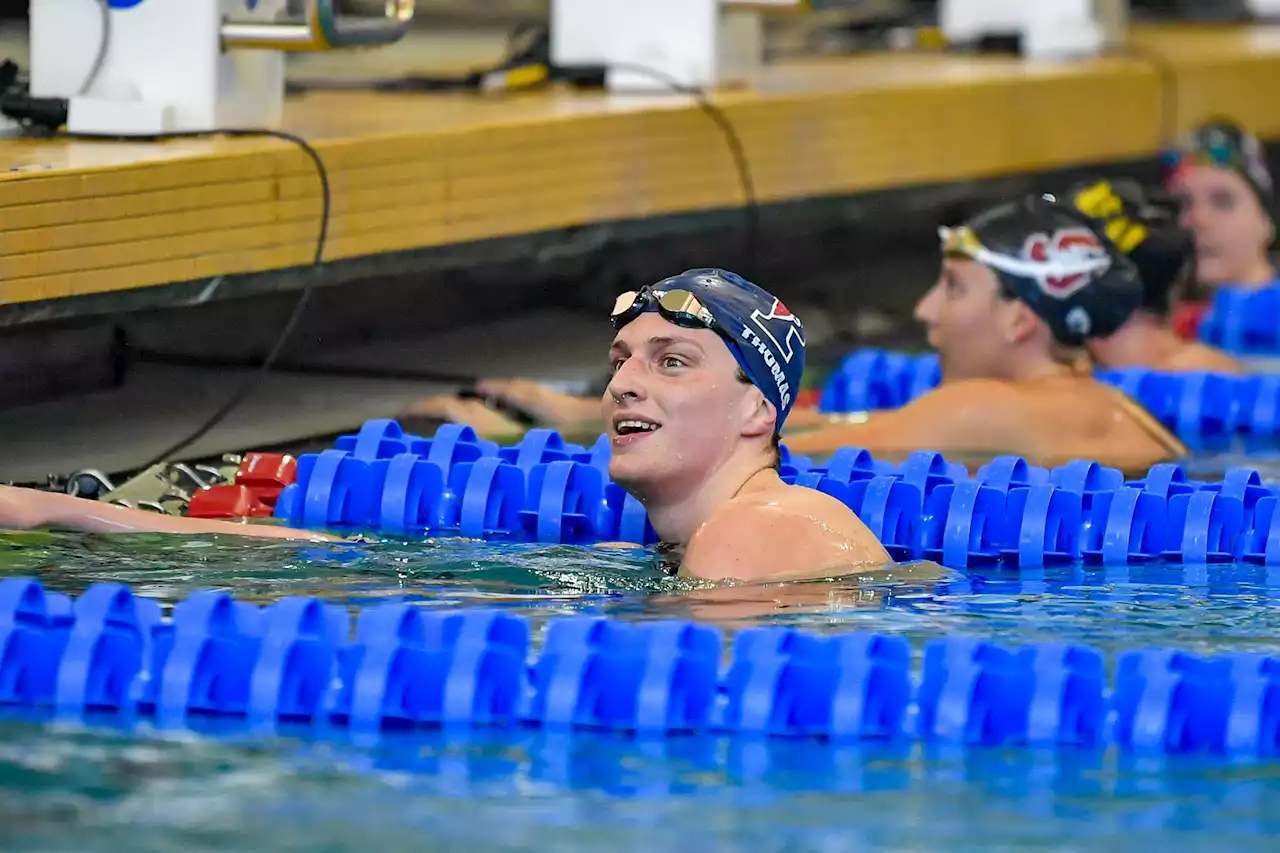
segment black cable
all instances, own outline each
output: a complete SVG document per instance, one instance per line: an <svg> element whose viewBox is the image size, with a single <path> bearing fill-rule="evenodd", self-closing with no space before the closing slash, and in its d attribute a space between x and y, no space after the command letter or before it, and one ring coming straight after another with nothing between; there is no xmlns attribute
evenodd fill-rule
<svg viewBox="0 0 1280 853"><path fill-rule="evenodd" d="M759 206L749 161L737 130L724 111L709 98L706 91L700 87L686 86L665 72L637 63L609 64L608 70L626 71L646 76L668 87L672 92L693 97L700 108L721 131L734 162L743 193L744 227L744 242L743 249L746 266L745 275L749 280L758 273L757 252L761 230Z"/></svg>
<svg viewBox="0 0 1280 853"><path fill-rule="evenodd" d="M604 87L608 70L630 71L659 82L674 94L691 96L721 132L732 157L743 194L744 224L743 249L747 279L757 273L758 249L761 233L759 206L749 161L737 130L724 111L711 100L704 88L683 85L670 74L639 63L620 63L607 66L561 67L550 63L550 30L544 24L524 24L509 33L507 55L501 64L459 77L411 75L394 78L355 80L321 79L289 82L287 92L296 93L315 91L439 92L444 91L466 91L480 93L494 89L514 91L562 81L579 87ZM537 84L511 83L514 76L521 75L537 80ZM545 75L527 75L533 69L545 69Z"/></svg>
<svg viewBox="0 0 1280 853"><path fill-rule="evenodd" d="M300 321L321 272L331 216L331 191L327 170L317 151L302 137L283 131L254 128L232 128L215 130L133 135L129 134L55 133L59 137L100 140L158 141L219 135L237 137L272 137L298 145L311 159L320 178L322 190L322 214L312 267L315 273L307 280L290 315L266 357L256 367L258 371L194 431L156 455L143 469L166 461L207 434L248 398L273 368ZM745 222L743 237L748 278L755 274L760 220L754 181L742 142L733 124L702 88L685 86L669 74L641 64L627 63L609 67L640 74L658 81L674 93L691 96L723 134L743 190ZM456 80L408 77L399 82L404 89L465 88L481 91L498 76L535 67L549 59L549 31L544 27L513 33L509 40L513 54L503 66ZM56 98L33 98L13 87L0 96L0 112L29 126L55 129L66 124L70 102ZM283 367L287 372L365 378L408 378L472 386L477 378L424 371L400 371L353 367L293 364ZM602 85L607 68L557 69L548 66L544 80L565 80L580 85ZM317 88L393 88L395 81L377 84L310 83L293 87L295 91ZM156 361L209 362L198 357L150 352L138 354ZM86 86L96 77L109 45L109 25L104 28L101 46ZM222 366L253 367L252 363L224 361ZM516 46L521 35L529 40L522 48Z"/></svg>
<svg viewBox="0 0 1280 853"><path fill-rule="evenodd" d="M637 64L617 64L609 68L637 73L658 81L675 93L692 96L721 132L733 159L744 197L745 228L743 249L747 265L745 273L749 279L756 268L758 238L760 231L759 207L749 162L736 128L720 108L711 101L704 89L685 86L666 73L650 67ZM339 378L422 381L461 386L465 389L476 384L480 377L426 370L275 362L272 369L282 373ZM191 355L131 347L127 351L127 358L139 362L214 369L253 369L257 363L251 359ZM398 81L321 81L303 84L303 89L325 89L394 91L397 84L409 88L425 78L407 77ZM557 71L552 77L568 77L598 85L604 83L605 69L601 67ZM434 90L437 84L433 82L420 91ZM446 85L461 86L456 79Z"/></svg>
<svg viewBox="0 0 1280 853"><path fill-rule="evenodd" d="M669 75L647 66L627 64L612 67L645 75L657 80L674 92L694 97L725 137L743 190L746 219L744 234L744 254L747 259L747 278L754 271L760 226L759 208L749 161L735 127L722 110L711 101L703 89L684 86ZM339 378L422 381L461 386L464 391L477 383L480 377L427 370L296 363L273 361L271 369L281 373ZM201 356L139 348L129 346L125 358L138 362L215 369L253 369L261 364L255 359ZM303 89L372 89L389 91L399 83L395 81L320 81L303 85ZM595 85L603 85L604 68L560 70L553 75L562 79L569 77ZM422 78L410 78L401 81L407 89ZM449 84L458 87L458 81L454 80ZM434 83L422 90L432 90Z"/></svg>
<svg viewBox="0 0 1280 853"><path fill-rule="evenodd" d="M155 456L143 469L168 460L175 454L201 439L249 397L270 371L293 334L311 298L316 280L320 277L330 224L332 203L329 177L322 159L313 146L303 138L288 132L264 128L225 128L212 131L169 132L158 134L104 134L55 131L53 138L94 140L145 141L157 142L185 138L206 138L212 136L276 138L296 145L311 159L321 183L322 207L318 233L311 267L314 273L307 280L291 313L265 358L257 366L257 373L251 377L196 429ZM65 99L37 98L11 93L0 96L0 112L11 118L23 120L31 126L47 128L59 126L66 121L67 103Z"/></svg>
<svg viewBox="0 0 1280 853"><path fill-rule="evenodd" d="M101 32L97 51L87 74L77 94L82 96L88 93L96 82L106 59L111 42L112 22L111 8L107 0L95 0L99 10Z"/></svg>
<svg viewBox="0 0 1280 853"><path fill-rule="evenodd" d="M12 76L6 75L6 87L0 95L0 113L17 120L29 128L35 127L54 132L54 136L72 139L150 141L164 141L185 138L206 138L210 136L274 138L296 145L311 159L321 184L322 209L312 266L313 273L306 281L290 315L257 371L211 415L193 431L158 454L142 467L145 469L168 460L206 435L249 397L265 378L294 333L305 311L322 271L331 217L331 188L327 170L318 152L306 139L289 132L265 128L224 128L211 131L183 131L154 134L101 134L58 131L67 123L71 104L66 98L32 98L24 85L20 90L15 66ZM102 17L97 52L78 94L83 95L94 85L105 63L112 41L111 9L107 0L96 0Z"/></svg>
<svg viewBox="0 0 1280 853"><path fill-rule="evenodd" d="M142 470L168 460L206 435L251 395L270 371L293 334L311 298L315 284L321 275L331 216L331 191L328 173L320 155L308 141L301 137L284 131L254 128L228 128L208 132L197 131L136 135L74 133L58 132L55 137L74 139L146 141L163 141L184 138L208 137L216 135L232 137L271 137L292 143L300 148L311 159L321 183L322 203L321 217L311 266L313 273L306 281L291 313L265 358L257 366L257 373L252 376L194 431L168 447L143 466Z"/></svg>

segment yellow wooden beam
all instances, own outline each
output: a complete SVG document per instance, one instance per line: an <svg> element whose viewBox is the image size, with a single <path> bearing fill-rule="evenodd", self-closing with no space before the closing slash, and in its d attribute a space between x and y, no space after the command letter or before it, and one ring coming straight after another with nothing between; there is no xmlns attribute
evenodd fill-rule
<svg viewBox="0 0 1280 853"><path fill-rule="evenodd" d="M892 53L788 62L770 69L753 88L711 96L738 131L760 199L766 202L1044 170L1153 155L1161 145L1164 67L1177 78L1176 125L1183 129L1214 114L1227 113L1267 137L1280 137L1280 108L1269 95L1280 81L1280 28L1233 27L1200 29L1142 28L1134 31L1135 56L1062 63L1029 63L1006 57ZM720 131L689 96L628 96L553 90L506 96L340 93L313 94L289 103L285 126L314 142L329 170L333 196L329 260L407 250L619 219L660 216L742 204L742 186ZM313 254L320 207L319 185L305 154L280 140L214 138L156 144L0 139L0 209L0 301L15 302L125 289L307 264Z"/></svg>

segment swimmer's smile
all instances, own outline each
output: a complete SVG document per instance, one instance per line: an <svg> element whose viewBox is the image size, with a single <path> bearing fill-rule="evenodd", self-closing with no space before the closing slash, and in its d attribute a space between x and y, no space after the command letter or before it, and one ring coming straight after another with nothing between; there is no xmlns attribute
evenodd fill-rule
<svg viewBox="0 0 1280 853"><path fill-rule="evenodd" d="M613 434L611 442L616 449L626 447L651 435L662 427L655 421L633 415L618 415L612 420Z"/></svg>

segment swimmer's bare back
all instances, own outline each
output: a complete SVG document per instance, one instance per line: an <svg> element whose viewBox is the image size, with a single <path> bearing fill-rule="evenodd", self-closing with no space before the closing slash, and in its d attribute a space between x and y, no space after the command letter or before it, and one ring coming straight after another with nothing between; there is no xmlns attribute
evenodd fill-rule
<svg viewBox="0 0 1280 853"><path fill-rule="evenodd" d="M870 413L863 423L838 424L783 439L793 453L826 453L847 446L863 447L873 453L905 453L921 449L959 453L1012 454L1022 456L1034 464L1053 465L1072 459L1090 459L1131 473L1184 455L1187 448L1137 403L1117 389L1086 376L1072 375L1021 381L974 379L946 383L899 409Z"/></svg>
<svg viewBox="0 0 1280 853"><path fill-rule="evenodd" d="M684 550L680 574L710 580L730 579L743 581L788 580L844 575L858 568L882 568L892 564L889 555L868 528L849 508L832 497L814 489L786 485L772 469L755 474L732 499L721 505L694 533Z"/></svg>

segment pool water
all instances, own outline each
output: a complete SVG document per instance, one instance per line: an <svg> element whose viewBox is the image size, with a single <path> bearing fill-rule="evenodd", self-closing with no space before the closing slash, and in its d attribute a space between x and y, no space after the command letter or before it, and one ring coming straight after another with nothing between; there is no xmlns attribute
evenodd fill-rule
<svg viewBox="0 0 1280 853"><path fill-rule="evenodd" d="M1270 850L1280 826L1280 762L1230 766L1207 759L1156 760L1074 754L905 747L834 747L808 741L690 738L649 743L591 734L557 735L533 731L404 737L370 745L279 738L251 740L61 729L11 721L0 723L0 842L6 851L329 851L682 850L1091 850ZM781 623L816 631L881 631L909 638L917 652L928 640L974 635L1007 643L1085 642L1108 654L1145 646L1170 646L1207 654L1229 651L1280 652L1280 570L1240 565L952 571L929 563L906 564L877 577L733 588L664 577L641 552L558 546L398 540L316 546L266 540L26 533L0 536L0 575L34 576L51 589L77 594L94 581L121 580L140 594L171 603L201 588L221 588L249 601L301 594L359 606L398 597L436 608L495 606L518 612L537 629L559 614L590 613L624 619L692 618L725 628ZM1201 477L1243 460L1200 460Z"/></svg>

